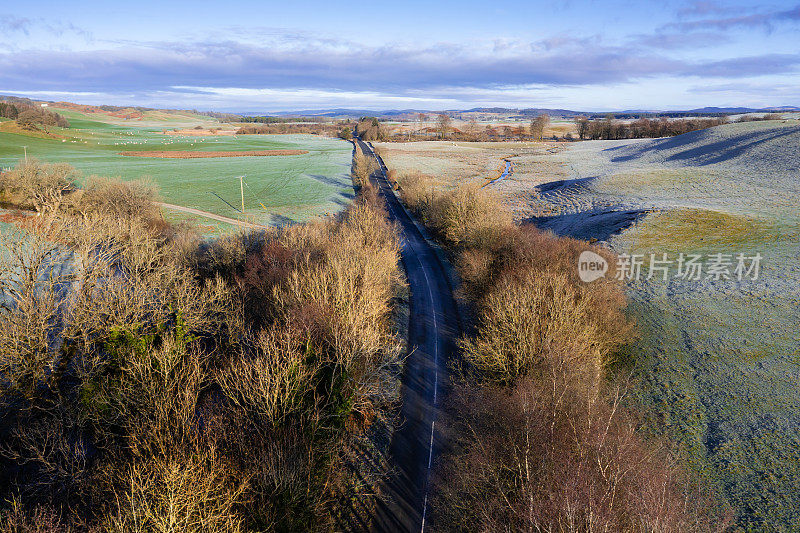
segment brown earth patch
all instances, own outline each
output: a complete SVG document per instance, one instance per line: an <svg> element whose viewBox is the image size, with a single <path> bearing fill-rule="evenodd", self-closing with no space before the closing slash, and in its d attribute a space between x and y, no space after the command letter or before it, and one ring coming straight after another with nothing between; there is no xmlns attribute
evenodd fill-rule
<svg viewBox="0 0 800 533"><path fill-rule="evenodd" d="M20 211L21 210L14 210L0 213L0 222L12 224L16 224L25 221L32 216L34 216L33 213Z"/></svg>
<svg viewBox="0 0 800 533"><path fill-rule="evenodd" d="M260 151L135 151L119 152L120 155L136 157L165 158L187 159L194 158L236 157L271 156L301 155L309 152L306 150L262 150Z"/></svg>

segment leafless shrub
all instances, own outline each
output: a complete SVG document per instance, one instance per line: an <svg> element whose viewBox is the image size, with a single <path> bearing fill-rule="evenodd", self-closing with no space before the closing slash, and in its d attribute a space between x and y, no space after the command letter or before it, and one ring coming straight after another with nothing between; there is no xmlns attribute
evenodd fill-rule
<svg viewBox="0 0 800 533"><path fill-rule="evenodd" d="M402 175L398 180L403 201L411 209L420 217L426 217L429 207L435 198L436 192L431 179L419 172L412 172Z"/></svg>
<svg viewBox="0 0 800 533"><path fill-rule="evenodd" d="M133 464L127 473L126 485L122 494L117 495L116 508L105 520L105 530L116 532L202 532L215 531L235 533L243 530L243 521L234 508L240 501L246 485L232 479L226 465L220 463L215 450L174 458L154 457Z"/></svg>
<svg viewBox="0 0 800 533"><path fill-rule="evenodd" d="M498 208L500 204L499 199L491 192L476 185L468 185L445 192L434 199L430 206L429 213L430 223L446 242L452 245L465 248L489 246L506 230L512 227L512 217L506 209Z"/></svg>
<svg viewBox="0 0 800 533"><path fill-rule="evenodd" d="M608 334L595 322L592 302L582 297L581 292L572 287L564 275L554 274L543 276L532 270L524 278L517 280L504 279L488 293L483 302L480 330L475 339L466 339L463 348L464 359L480 376L509 384L521 376L530 374L542 378L556 372L578 390L590 394L596 393L599 386L605 360L610 350L625 341L624 337L607 338Z"/></svg>
<svg viewBox="0 0 800 533"><path fill-rule="evenodd" d="M53 507L36 506L32 509L25 509L20 500L15 498L11 501L8 509L0 513L0 532L5 533L71 533L77 530L65 523Z"/></svg>
<svg viewBox="0 0 800 533"><path fill-rule="evenodd" d="M56 408L54 413L25 424L10 428L10 435L0 450L1 454L21 468L33 473L17 487L19 491L32 497L45 495L65 505L78 502L89 494L88 488L91 482L89 465L90 461L87 442L79 425L69 412Z"/></svg>
<svg viewBox="0 0 800 533"><path fill-rule="evenodd" d="M49 208L53 210L58 209L66 193L74 189L74 183L79 174L72 166L61 163L41 163L33 158L26 162L22 161L13 169L4 173L0 174L0 191L6 201L20 207L36 209L39 213Z"/></svg>
<svg viewBox="0 0 800 533"><path fill-rule="evenodd" d="M589 248L605 257L613 270L616 258L606 250L578 240L555 237L530 226L516 227L498 199L473 186L441 192L422 176L411 176L400 182L404 199L451 250L463 279L465 293L475 305L479 315L475 336L464 338L457 366L455 391L447 411L452 442L436 470L434 496L435 528L446 530L518 531L650 531L719 530L725 527L727 515L707 512L714 504L714 497L700 498L665 447L643 441L637 436L633 419L620 405L620 399L606 371L617 349L633 337L633 327L623 313L627 301L620 285L612 279L585 285L578 279L576 266L580 253Z"/></svg>
<svg viewBox="0 0 800 533"><path fill-rule="evenodd" d="M155 223L154 192L142 184L93 179L85 191L69 194L70 200L44 210L48 217L36 217L24 235L4 234L6 253L0 256L0 413L8 429L0 433L0 472L10 484L0 488L3 498L17 491L31 498L30 506L9 518L10 527L26 529L37 505L62 505L69 524L119 531L237 531L244 528L311 529L331 527L335 499L351 490L343 460L351 432L363 431L375 407L388 401L388 383L400 359L389 321L390 302L398 283L398 239L367 182L355 204L338 218L262 233L243 233L207 246L190 233Z"/></svg>
<svg viewBox="0 0 800 533"><path fill-rule="evenodd" d="M213 305L225 297L221 286L212 282L202 286L187 268L178 261L177 252L168 242L148 235L142 224L134 221L118 221L114 223L103 223L101 216L91 227L91 231L81 234L75 241L76 254L79 261L76 267L79 284L71 295L72 304L67 312L68 324L63 336L73 341L93 342L96 337L115 328L122 328L137 334L144 334L161 324L168 323L177 315L189 330L202 330L207 326Z"/></svg>
<svg viewBox="0 0 800 533"><path fill-rule="evenodd" d="M404 203L411 208L434 233L449 245L462 249L488 247L499 238L502 233L513 227L510 213L502 206L499 198L492 192L475 184L444 190L436 187L430 177L419 173L408 173L400 179L400 189Z"/></svg>
<svg viewBox="0 0 800 533"><path fill-rule="evenodd" d="M724 508L715 508L712 495L695 488L665 447L656 443L645 443L636 433L635 424L621 411L619 395L612 390L609 395L589 399L564 393L557 380L526 378L510 387L458 385L452 397L451 418L457 441L444 461L436 486L434 524L449 530L568 532L597 531L639 531L643 532L724 531L730 519Z"/></svg>
<svg viewBox="0 0 800 533"><path fill-rule="evenodd" d="M318 262L302 261L275 294L281 308L285 310L287 323L294 321L305 322L321 336L335 362L348 372L347 384L355 412L368 406L370 396L382 394L380 377L384 372L383 365L396 361L396 344L389 333L388 321L394 284L399 283L398 272L399 247L395 231L380 214L363 204L356 204L347 211L340 222L305 227L302 231L311 244L319 243L321 256ZM289 231L285 238L288 247L293 247L291 242L299 236Z"/></svg>
<svg viewBox="0 0 800 533"><path fill-rule="evenodd" d="M122 369L119 385L116 389L104 389L97 398L108 410L112 421L125 425L130 447L135 455L147 457L163 457L182 450L192 450L199 439L196 416L198 401L205 375L196 352L181 346L181 340L164 336L162 347L145 352L138 350L135 343L126 344L121 347L126 353L121 353Z"/></svg>
<svg viewBox="0 0 800 533"><path fill-rule="evenodd" d="M253 356L244 355L218 373L216 378L227 398L244 411L255 415L270 427L280 424L286 416L301 407L300 396L305 393L311 381L312 371L305 363L305 354L300 351L296 336L286 331L261 332Z"/></svg>
<svg viewBox="0 0 800 533"><path fill-rule="evenodd" d="M357 187L361 187L369 183L369 178L377 169L377 164L374 158L365 154L358 150L353 160L353 175L354 183Z"/></svg>
<svg viewBox="0 0 800 533"><path fill-rule="evenodd" d="M160 200L155 185L150 182L141 180L125 181L95 176L88 177L78 209L84 214L95 213L119 219L128 219L137 218L147 221L152 221L160 218L160 210L155 202Z"/></svg>
<svg viewBox="0 0 800 533"><path fill-rule="evenodd" d="M59 364L57 338L53 334L61 322L61 298L69 283L69 271L65 263L72 255L65 247L47 240L42 233L34 231L28 235L8 233L0 234L0 248L4 251L0 256L0 373L3 377L1 389L12 390L29 397L35 396L40 387L52 388L56 368Z"/></svg>

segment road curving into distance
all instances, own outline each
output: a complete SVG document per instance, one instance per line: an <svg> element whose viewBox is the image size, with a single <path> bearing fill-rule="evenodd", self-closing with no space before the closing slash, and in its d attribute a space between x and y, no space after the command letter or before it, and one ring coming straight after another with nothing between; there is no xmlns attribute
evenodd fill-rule
<svg viewBox="0 0 800 533"><path fill-rule="evenodd" d="M455 348L455 342L462 330L457 306L443 261L396 196L386 177L386 167L368 144L355 137L354 142L363 153L378 160L379 168L371 178L385 202L390 219L398 224L401 235L401 257L410 288L409 352L405 365L402 381L401 424L393 436L390 451L390 459L394 474L381 488L382 499L373 522L373 531L425 531L428 516L429 490L433 460L441 445L441 435L437 427L437 415L447 382L447 363Z"/></svg>

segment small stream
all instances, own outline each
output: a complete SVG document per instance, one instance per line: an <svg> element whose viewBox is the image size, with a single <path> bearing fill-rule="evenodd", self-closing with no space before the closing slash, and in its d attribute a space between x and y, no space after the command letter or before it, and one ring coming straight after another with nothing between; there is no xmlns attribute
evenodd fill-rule
<svg viewBox="0 0 800 533"><path fill-rule="evenodd" d="M508 160L504 160L505 164L505 167L502 173L496 178L485 183L482 187L485 187L492 184L497 182L505 178L513 172L513 163Z"/></svg>

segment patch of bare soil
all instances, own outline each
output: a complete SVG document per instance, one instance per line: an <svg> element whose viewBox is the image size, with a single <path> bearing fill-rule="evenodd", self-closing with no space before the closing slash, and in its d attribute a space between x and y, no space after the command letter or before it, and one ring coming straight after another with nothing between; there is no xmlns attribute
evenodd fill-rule
<svg viewBox="0 0 800 533"><path fill-rule="evenodd" d="M309 152L306 150L262 150L258 151L135 151L119 152L120 155L136 157L163 158L188 159L193 158L239 157L303 155Z"/></svg>
<svg viewBox="0 0 800 533"><path fill-rule="evenodd" d="M0 222L11 224L17 224L22 223L34 215L33 213L16 209L10 210L0 209Z"/></svg>

